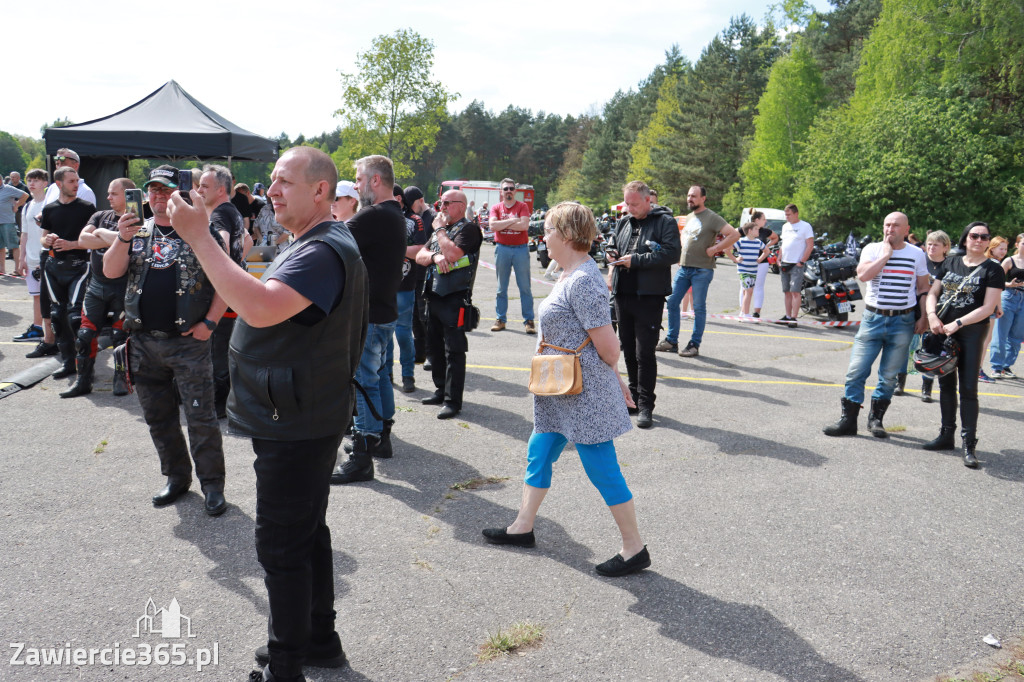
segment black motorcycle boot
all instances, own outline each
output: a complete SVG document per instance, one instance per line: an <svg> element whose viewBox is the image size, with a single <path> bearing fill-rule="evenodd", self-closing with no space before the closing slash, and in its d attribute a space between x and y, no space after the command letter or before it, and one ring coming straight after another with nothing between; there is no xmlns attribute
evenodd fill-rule
<svg viewBox="0 0 1024 682"><path fill-rule="evenodd" d="M823 428L823 434L830 436L844 436L857 434L857 422L861 408L861 405L843 398L841 400L841 416L838 422Z"/></svg>
<svg viewBox="0 0 1024 682"><path fill-rule="evenodd" d="M62 367L56 371L51 376L55 379L61 379L73 376L77 373L76 364L76 358L74 354L70 352L65 352L64 348L60 346L60 356L62 363Z"/></svg>
<svg viewBox="0 0 1024 682"><path fill-rule="evenodd" d="M885 429L883 424L883 420L885 413L891 402L890 400L872 399L870 411L867 424L868 428L872 435L878 438L888 438L888 434Z"/></svg>
<svg viewBox="0 0 1024 682"><path fill-rule="evenodd" d="M932 396L932 392L934 380L930 377L922 377L921 396L921 400L926 403L930 403L933 402Z"/></svg>
<svg viewBox="0 0 1024 682"><path fill-rule="evenodd" d="M942 426L939 435L934 439L922 445L923 449L931 451L944 450L951 450L955 448L954 436L955 430L955 426Z"/></svg>
<svg viewBox="0 0 1024 682"><path fill-rule="evenodd" d="M353 451L347 461L341 464L337 465L331 477L331 484L343 484L373 480L374 476L374 468L371 451L379 447L381 437L371 434L353 432Z"/></svg>
<svg viewBox="0 0 1024 682"><path fill-rule="evenodd" d="M905 394L905 388L907 376L905 372L897 374L897 386L894 390L893 395L897 396L901 396Z"/></svg>
<svg viewBox="0 0 1024 682"><path fill-rule="evenodd" d="M385 459L393 457L393 453L391 439L391 432L394 422L393 418L383 421L383 428L378 446L371 453L373 457Z"/></svg>
<svg viewBox="0 0 1024 682"><path fill-rule="evenodd" d="M77 375L76 382L67 390L58 394L62 398L71 398L86 395L92 392L93 370L95 359L87 357L79 357L77 360Z"/></svg>
<svg viewBox="0 0 1024 682"><path fill-rule="evenodd" d="M961 431L963 455L964 466L970 468L978 468L979 464L975 451L978 440L975 436L975 431L966 429Z"/></svg>

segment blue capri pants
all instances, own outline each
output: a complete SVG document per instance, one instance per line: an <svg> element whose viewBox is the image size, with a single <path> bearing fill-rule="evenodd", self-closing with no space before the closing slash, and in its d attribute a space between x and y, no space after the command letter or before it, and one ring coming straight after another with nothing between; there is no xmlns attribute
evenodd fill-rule
<svg viewBox="0 0 1024 682"><path fill-rule="evenodd" d="M607 505L612 506L630 501L632 496L619 467L613 442L609 441L591 445L576 444L585 472L600 493ZM550 488L552 476L552 466L559 458L568 441L562 434L550 432L546 433L533 432L528 443L528 459L525 483L533 487L545 489Z"/></svg>

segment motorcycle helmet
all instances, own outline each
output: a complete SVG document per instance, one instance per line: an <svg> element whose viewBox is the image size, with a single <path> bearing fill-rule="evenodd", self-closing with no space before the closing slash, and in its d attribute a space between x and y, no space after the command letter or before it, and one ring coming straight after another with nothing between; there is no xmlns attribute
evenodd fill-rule
<svg viewBox="0 0 1024 682"><path fill-rule="evenodd" d="M939 378L953 372L956 367L960 349L959 344L954 338L930 333L923 334L921 347L914 355L914 366L921 374L933 378Z"/></svg>

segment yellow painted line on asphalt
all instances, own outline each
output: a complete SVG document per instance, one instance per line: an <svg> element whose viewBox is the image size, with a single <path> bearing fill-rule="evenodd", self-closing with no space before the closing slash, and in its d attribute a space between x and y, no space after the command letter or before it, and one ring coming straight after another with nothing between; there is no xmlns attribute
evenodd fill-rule
<svg viewBox="0 0 1024 682"><path fill-rule="evenodd" d="M671 376L659 375L658 380L692 381L710 383L733 383L759 385L786 385L840 388L846 384L805 382L798 381L772 380L735 379L712 377ZM515 367L467 364L467 368L497 370L501 371L530 372L530 367ZM979 395L1008 398L1024 398L1020 395L982 392L979 391ZM875 386L865 386L865 392L873 391ZM920 393L916 389L904 389L908 393Z"/></svg>

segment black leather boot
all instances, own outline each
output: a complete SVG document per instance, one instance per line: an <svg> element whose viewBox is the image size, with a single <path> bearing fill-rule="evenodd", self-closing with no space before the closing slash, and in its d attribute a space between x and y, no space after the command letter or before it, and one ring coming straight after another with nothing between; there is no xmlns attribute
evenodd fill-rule
<svg viewBox="0 0 1024 682"><path fill-rule="evenodd" d="M978 440L975 436L975 432L964 429L961 434L962 438L963 457L964 465L969 468L978 468L979 462L975 454L975 450Z"/></svg>
<svg viewBox="0 0 1024 682"><path fill-rule="evenodd" d="M77 370L76 367L76 361L74 357L69 358L71 359L64 360L61 368L54 372L51 376L56 379L61 379L76 375Z"/></svg>
<svg viewBox="0 0 1024 682"><path fill-rule="evenodd" d="M905 389L907 374L905 373L899 373L897 376L897 386L892 394L896 396L901 396L905 394Z"/></svg>
<svg viewBox="0 0 1024 682"><path fill-rule="evenodd" d="M77 397L89 394L92 390L94 359L87 357L79 357L77 360L77 378L75 383L67 390L59 394L61 398L68 398Z"/></svg>
<svg viewBox="0 0 1024 682"><path fill-rule="evenodd" d="M371 451L379 448L380 440L379 436L353 432L353 451L347 461L337 465L331 477L331 484L345 484L355 482L368 481L374 479L374 468Z"/></svg>
<svg viewBox="0 0 1024 682"><path fill-rule="evenodd" d="M861 405L843 398L841 400L841 416L838 422L823 428L823 434L830 436L844 436L857 434L857 422L861 408Z"/></svg>
<svg viewBox="0 0 1024 682"><path fill-rule="evenodd" d="M885 413L891 402L890 400L872 399L870 411L867 424L868 428L872 435L878 438L888 438L888 434L885 429L883 424L883 420Z"/></svg>
<svg viewBox="0 0 1024 682"><path fill-rule="evenodd" d="M923 449L932 451L941 450L951 450L955 448L954 436L955 426L947 427L943 425L937 438L922 445Z"/></svg>
<svg viewBox="0 0 1024 682"><path fill-rule="evenodd" d="M394 422L393 418L383 421L383 428L379 444L376 449L371 452L372 456L384 459L393 457L391 438L391 432Z"/></svg>
<svg viewBox="0 0 1024 682"><path fill-rule="evenodd" d="M922 377L921 396L921 400L926 403L930 403L933 402L932 391L934 380L930 377Z"/></svg>

